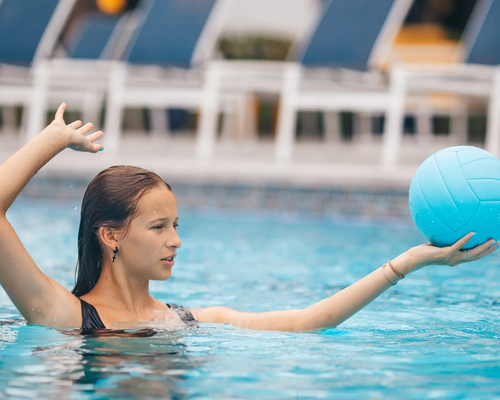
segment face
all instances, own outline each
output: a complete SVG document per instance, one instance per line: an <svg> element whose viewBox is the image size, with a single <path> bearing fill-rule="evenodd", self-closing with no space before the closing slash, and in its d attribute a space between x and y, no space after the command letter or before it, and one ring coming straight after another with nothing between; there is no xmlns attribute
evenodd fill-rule
<svg viewBox="0 0 500 400"><path fill-rule="evenodd" d="M165 280L170 277L177 249L181 247L181 241L178 236L177 231L178 218L175 198L172 192L163 186L153 189L143 196L138 205L137 216L132 220L126 235L119 240L120 256L123 263L129 270L131 274L141 281L152 280Z"/></svg>

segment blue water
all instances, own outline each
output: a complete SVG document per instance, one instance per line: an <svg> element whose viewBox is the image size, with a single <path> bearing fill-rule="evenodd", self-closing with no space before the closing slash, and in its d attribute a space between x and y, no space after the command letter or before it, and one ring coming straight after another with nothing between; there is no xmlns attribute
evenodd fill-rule
<svg viewBox="0 0 500 400"><path fill-rule="evenodd" d="M500 299L499 252L487 259L454 268L429 267L410 276L339 327L319 332L290 333L246 330L223 324L204 324L193 330L160 331L153 337L128 337L82 338L79 334L26 324L4 292L0 288L0 398L147 399L159 398L192 399L235 398L275 399L342 398L452 399L461 398L488 399L500 398ZM385 223L350 220L322 220L299 215L292 216L225 212L195 212L181 209L179 233L183 241L170 281L151 283L152 294L160 300L192 307L223 305L246 311L304 308L342 289L409 247L423 242L423 238L409 221ZM8 216L34 260L43 271L70 289L73 285L79 208L78 202L55 203L23 200L15 203Z"/></svg>

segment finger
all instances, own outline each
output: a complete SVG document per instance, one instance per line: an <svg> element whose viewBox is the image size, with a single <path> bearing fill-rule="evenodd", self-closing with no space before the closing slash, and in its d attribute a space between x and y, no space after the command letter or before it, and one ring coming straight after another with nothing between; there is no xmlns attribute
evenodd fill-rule
<svg viewBox="0 0 500 400"><path fill-rule="evenodd" d="M476 260L478 260L494 252L499 246L499 244L496 244L492 245L487 249L478 255L476 256Z"/></svg>
<svg viewBox="0 0 500 400"><path fill-rule="evenodd" d="M487 255L492 253L498 246L498 243L493 241L494 242L489 243L488 241L488 246L481 252L475 255L475 259L479 259Z"/></svg>
<svg viewBox="0 0 500 400"><path fill-rule="evenodd" d="M102 145L98 144L90 144L88 147L88 151L95 153L99 152L99 151L104 149L104 147Z"/></svg>
<svg viewBox="0 0 500 400"><path fill-rule="evenodd" d="M67 106L66 103L62 103L58 108L55 115L55 119L63 119L64 113L65 110Z"/></svg>
<svg viewBox="0 0 500 400"><path fill-rule="evenodd" d="M68 123L68 127L72 129L76 129L80 127L82 124L83 123L79 120L73 122L69 124Z"/></svg>
<svg viewBox="0 0 500 400"><path fill-rule="evenodd" d="M489 247L493 245L495 242L495 240L491 239L469 251L471 258L476 257L485 251L489 249Z"/></svg>
<svg viewBox="0 0 500 400"><path fill-rule="evenodd" d="M94 125L91 123L87 123L75 131L83 135L87 134L92 129Z"/></svg>
<svg viewBox="0 0 500 400"><path fill-rule="evenodd" d="M475 233L476 232L471 232L459 240L454 244L451 246L451 250L454 252L460 250L471 238Z"/></svg>
<svg viewBox="0 0 500 400"><path fill-rule="evenodd" d="M472 258L472 254L470 261L465 255L464 259L457 260L455 263L451 264L452 267L460 264L463 263L474 261L478 260L490 254L496 250L499 246L498 244L493 244L495 245L489 246L483 252L478 254L473 257ZM471 254L471 251L469 251L469 254Z"/></svg>
<svg viewBox="0 0 500 400"><path fill-rule="evenodd" d="M92 150L93 153L96 153L102 150L104 150L104 147L101 145L93 145Z"/></svg>
<svg viewBox="0 0 500 400"><path fill-rule="evenodd" d="M467 250L463 251L460 251L460 258L450 265L453 267L462 263L470 262L478 260L491 253L496 250L496 249L500 245L492 239L473 249L469 250L470 259L467 255Z"/></svg>
<svg viewBox="0 0 500 400"><path fill-rule="evenodd" d="M102 131L97 131L85 137L92 143L99 139L103 137L103 135L104 135Z"/></svg>

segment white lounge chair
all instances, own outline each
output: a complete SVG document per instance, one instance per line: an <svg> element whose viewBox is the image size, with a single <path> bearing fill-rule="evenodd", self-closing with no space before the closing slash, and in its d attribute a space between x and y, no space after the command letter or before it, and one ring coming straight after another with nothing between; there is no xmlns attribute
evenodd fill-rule
<svg viewBox="0 0 500 400"><path fill-rule="evenodd" d="M332 0L327 5L317 27L308 43L303 50L299 62L288 65L284 74L275 148L275 161L284 165L291 161L294 147L297 111L317 111L334 112L345 111L386 113L394 99L392 82L385 85L378 74L370 74L374 61L390 46L412 3L412 0L367 0L360 2L345 0ZM346 79L348 75L355 79Z"/></svg>
<svg viewBox="0 0 500 400"><path fill-rule="evenodd" d="M125 107L143 107L162 110L168 108L196 109L200 111L198 130L197 152L200 159L211 149L206 148L212 143L203 139L215 135L219 97L213 85L215 71L209 69L205 72L206 61L210 58L231 0L145 0L144 20L124 57L122 62L115 65L110 80L106 111L104 146L110 155L115 154L120 145L122 116Z"/></svg>
<svg viewBox="0 0 500 400"><path fill-rule="evenodd" d="M33 95L33 68L37 63L51 55L59 35L67 20L76 0L0 0L0 104L4 112L4 125L15 125L12 116L13 107L20 105L24 107L28 114L32 105Z"/></svg>
<svg viewBox="0 0 500 400"><path fill-rule="evenodd" d="M120 16L110 16L97 13L86 16L80 23L73 41L68 47L66 57L61 57L44 59L35 64L33 71L34 77L32 107L28 123L27 140L31 139L44 127L47 110L64 102L68 103L69 110L82 110L82 117L84 121L91 121L98 126L108 86L109 75L114 65L113 60L120 56L120 46L129 39L128 25L134 25L134 18L138 17L133 11Z"/></svg>
<svg viewBox="0 0 500 400"><path fill-rule="evenodd" d="M408 95L431 93L435 92L456 94L464 96L482 98L488 103L487 129L485 143L486 149L496 156L500 156L500 73L498 67L500 63L500 0L478 0L462 37L466 49L463 62L456 65L424 65L402 66L395 68L393 72L395 97L388 117L387 128L383 143L382 154L383 164L390 168L396 167L399 161L402 136L402 122L405 112L405 103Z"/></svg>

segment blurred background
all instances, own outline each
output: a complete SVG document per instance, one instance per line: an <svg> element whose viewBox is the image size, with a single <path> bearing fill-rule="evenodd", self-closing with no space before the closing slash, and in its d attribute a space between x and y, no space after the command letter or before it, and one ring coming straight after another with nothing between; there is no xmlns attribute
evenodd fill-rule
<svg viewBox="0 0 500 400"><path fill-rule="evenodd" d="M475 145L498 155L500 126L496 66L499 62L500 5L498 0L367 0L356 2L345 0L44 0L1 0L0 11L0 161L5 159L49 123L59 103L68 103L67 120L80 119L92 122L105 132L105 151L97 156L64 151L42 171L42 176L85 180L111 164L131 164L150 168L179 185L209 185L352 191L367 190L405 195L412 176L419 164L437 150L454 145Z"/></svg>
<svg viewBox="0 0 500 400"><path fill-rule="evenodd" d="M97 172L116 164L134 165L153 170L172 185L179 211L182 245L171 280L151 283L151 294L163 302L192 307L224 305L248 312L304 308L347 286L410 247L426 241L410 219L408 186L420 163L435 152L448 146L474 145L500 155L500 0L0 0L0 163L47 126L61 102L67 102L66 120L90 121L104 131L104 151L92 154L64 150L37 172L7 215L37 266L70 290L74 284L80 204L86 187ZM159 332L155 337L105 337L81 339L27 323L0 286L0 398L175 398L330 398L499 398L498 343L500 300L498 260L492 255L471 268L426 268L391 290L339 328L318 332L254 332L219 324L205 324L196 330ZM451 226L449 221L436 220L436 226Z"/></svg>

